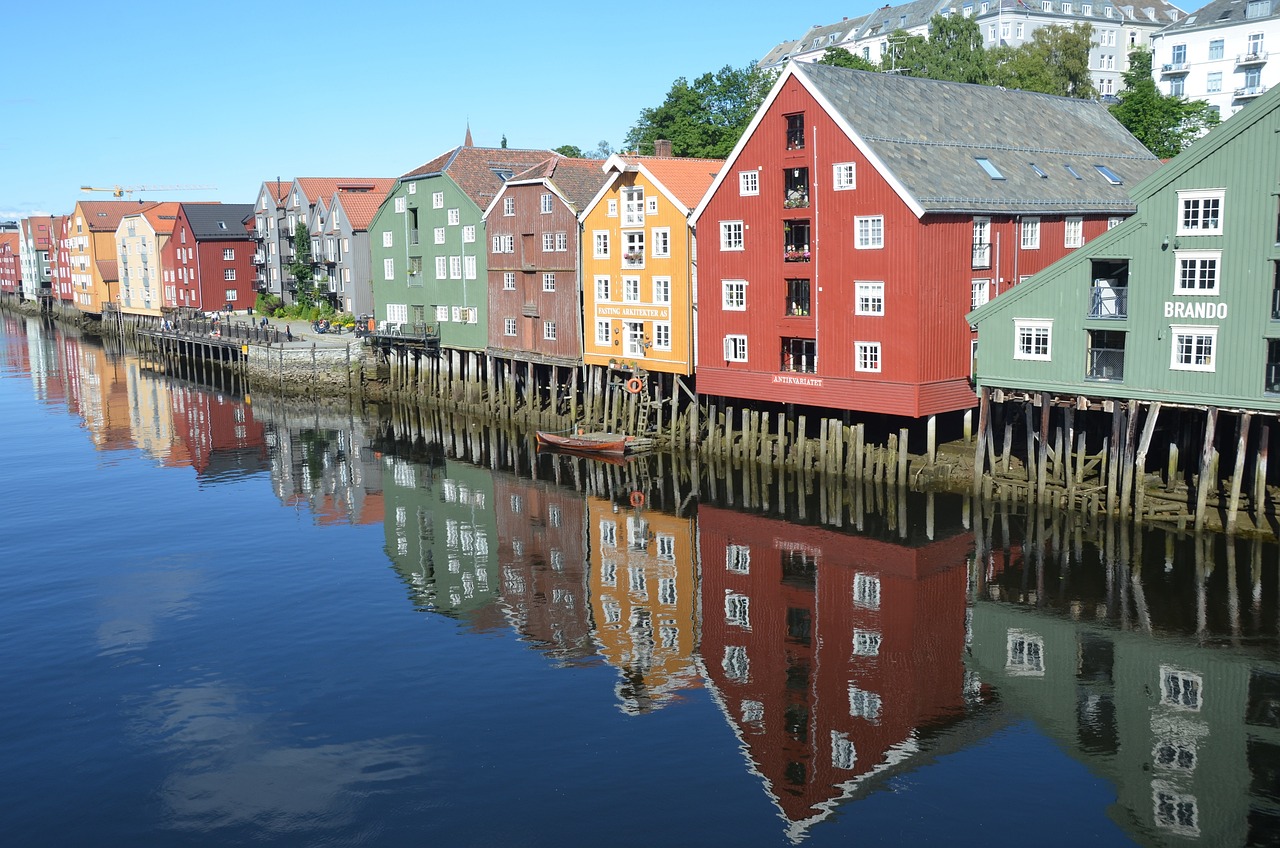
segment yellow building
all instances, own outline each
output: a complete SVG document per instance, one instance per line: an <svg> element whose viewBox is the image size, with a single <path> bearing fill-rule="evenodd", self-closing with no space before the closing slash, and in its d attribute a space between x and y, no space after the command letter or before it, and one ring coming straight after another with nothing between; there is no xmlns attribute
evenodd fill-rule
<svg viewBox="0 0 1280 848"><path fill-rule="evenodd" d="M582 226L582 278L584 309L584 360L587 365L620 367L688 376L694 372L696 245L689 218L722 165L722 160L690 159L665 156L612 155L603 166L610 179L578 217Z"/></svg>
<svg viewBox="0 0 1280 848"><path fill-rule="evenodd" d="M698 642L699 602L692 520L640 507L625 507L599 497L587 497L591 603L599 652L619 673L617 692L620 708L631 715L656 710L685 690L702 686L695 657Z"/></svg>
<svg viewBox="0 0 1280 848"><path fill-rule="evenodd" d="M77 203L69 221L67 244L74 304L82 312L93 315L100 315L117 307L120 299L118 260L116 245L116 232L123 217L128 214L135 214L155 205L128 201L82 201Z"/></svg>
<svg viewBox="0 0 1280 848"><path fill-rule="evenodd" d="M161 251L172 235L180 205L177 201L152 204L125 215L118 225L115 236L119 278L118 301L121 311L127 314L160 316L163 302L163 283L160 262Z"/></svg>

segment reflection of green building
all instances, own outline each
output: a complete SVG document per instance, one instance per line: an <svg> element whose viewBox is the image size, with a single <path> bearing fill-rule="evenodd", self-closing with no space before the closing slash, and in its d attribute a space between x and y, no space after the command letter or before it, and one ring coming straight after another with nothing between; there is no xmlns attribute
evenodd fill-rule
<svg viewBox="0 0 1280 848"><path fill-rule="evenodd" d="M972 609L971 665L983 683L993 685L1005 705L1032 718L1042 729L1093 772L1115 784L1118 799L1111 817L1142 842L1218 845L1271 844L1280 830L1280 663L1252 658L1237 648L1204 646L1186 638L1156 635L1065 618L1026 607L979 600Z"/></svg>
<svg viewBox="0 0 1280 848"><path fill-rule="evenodd" d="M493 602L498 596L497 534L493 508L493 485L490 471L463 463L446 460L432 467L389 455L384 457L383 481L386 511L385 515L386 553L409 587L410 596L418 607L471 621L477 627L502 626L501 612Z"/></svg>

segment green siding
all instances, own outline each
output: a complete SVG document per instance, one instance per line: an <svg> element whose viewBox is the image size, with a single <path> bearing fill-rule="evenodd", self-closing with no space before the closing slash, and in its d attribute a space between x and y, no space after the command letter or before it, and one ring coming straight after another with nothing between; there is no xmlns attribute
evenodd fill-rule
<svg viewBox="0 0 1280 848"><path fill-rule="evenodd" d="M439 321L442 346L456 349L483 350L487 342L487 244L481 210L448 175L439 174L420 178L404 178L388 196L371 223L369 231L375 314L379 321L387 319L387 304L408 304L411 322L415 306L422 306L426 322L437 321L437 307L445 307L449 319ZM421 279L411 284L408 273L410 259L421 259ZM474 322L455 321L455 309L474 308ZM462 279L450 279L450 261L457 257ZM465 257L475 257L475 279L467 278ZM445 279L437 279L436 257L445 259ZM409 231L416 211L418 243L412 245ZM464 243L462 234L467 227L475 227L475 242ZM432 195L443 192L443 207L434 209ZM444 228L445 243L435 244L435 228ZM393 279L386 280L385 263L389 258L393 264ZM458 209L458 224L449 224L449 210ZM392 247L384 247L384 232L391 231ZM403 198L405 212L396 212L397 198ZM409 194L409 185L415 186L415 193Z"/></svg>
<svg viewBox="0 0 1280 848"><path fill-rule="evenodd" d="M1134 189L1139 211L1134 217L969 316L979 332L977 379L979 385L1175 403L1280 410L1280 395L1264 392L1268 339L1280 337L1280 322L1272 319L1273 289L1280 246L1277 242L1280 170L1280 90L1257 101ZM1124 319L1088 319L1095 259L1128 261L1128 314ZM1221 235L1178 236L1179 190L1224 189ZM1178 250L1220 250L1219 294L1200 297L1174 294ZM1171 368L1175 326L1209 327L1217 330L1212 371L1188 371ZM1111 330L1125 332L1123 379L1087 380L1089 330ZM1051 361L1014 359L1017 320L1044 319L1053 321ZM1180 317L1167 312L1200 303L1212 316Z"/></svg>

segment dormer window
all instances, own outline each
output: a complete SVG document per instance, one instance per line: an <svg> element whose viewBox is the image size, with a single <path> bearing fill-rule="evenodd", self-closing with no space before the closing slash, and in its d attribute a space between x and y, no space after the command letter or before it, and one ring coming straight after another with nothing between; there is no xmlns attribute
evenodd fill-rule
<svg viewBox="0 0 1280 848"><path fill-rule="evenodd" d="M500 169L494 168L493 172L501 181L505 182L509 180L513 177L513 172L509 169Z"/></svg>

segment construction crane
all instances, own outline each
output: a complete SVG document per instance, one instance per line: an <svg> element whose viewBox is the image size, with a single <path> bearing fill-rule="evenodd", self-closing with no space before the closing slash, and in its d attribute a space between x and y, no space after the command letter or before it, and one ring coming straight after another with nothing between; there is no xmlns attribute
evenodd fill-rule
<svg viewBox="0 0 1280 848"><path fill-rule="evenodd" d="M125 186L117 185L110 187L83 186L79 188L85 192L109 192L116 198L122 197L126 194L132 196L133 192L149 191L196 191L217 190L215 186L201 185L155 185Z"/></svg>

